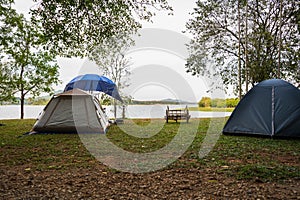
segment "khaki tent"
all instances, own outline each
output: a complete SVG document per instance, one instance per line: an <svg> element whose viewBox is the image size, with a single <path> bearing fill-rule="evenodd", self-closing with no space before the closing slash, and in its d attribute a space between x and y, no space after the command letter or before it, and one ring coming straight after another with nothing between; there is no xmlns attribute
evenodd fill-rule
<svg viewBox="0 0 300 200"><path fill-rule="evenodd" d="M109 124L107 117L103 111L99 102L95 97L79 89L74 89L69 91L55 95L49 102L46 106L36 122L33 127L31 133L105 133L107 128Z"/></svg>

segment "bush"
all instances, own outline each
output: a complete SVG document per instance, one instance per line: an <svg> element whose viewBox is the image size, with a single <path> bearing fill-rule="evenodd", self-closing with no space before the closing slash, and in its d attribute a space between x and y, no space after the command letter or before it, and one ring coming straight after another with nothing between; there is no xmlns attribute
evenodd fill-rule
<svg viewBox="0 0 300 200"><path fill-rule="evenodd" d="M211 98L209 97L202 97L198 104L200 108L201 107L211 107Z"/></svg>
<svg viewBox="0 0 300 200"><path fill-rule="evenodd" d="M226 99L226 107L230 107L231 108L236 107L239 102L239 99L237 98L228 98L230 99Z"/></svg>
<svg viewBox="0 0 300 200"><path fill-rule="evenodd" d="M216 99L212 99L211 107L215 107L222 108L226 107L226 100L225 99L215 98Z"/></svg>
<svg viewBox="0 0 300 200"><path fill-rule="evenodd" d="M198 102L198 106L201 107L209 107L226 108L224 107L232 108L236 107L239 102L239 99L237 98L229 98L225 100L225 99L218 98L212 99L209 97L202 97L200 101Z"/></svg>

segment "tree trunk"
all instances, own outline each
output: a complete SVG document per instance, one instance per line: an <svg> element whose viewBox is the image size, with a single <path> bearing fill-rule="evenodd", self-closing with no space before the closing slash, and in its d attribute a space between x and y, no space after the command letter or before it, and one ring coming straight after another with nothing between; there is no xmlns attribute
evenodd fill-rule
<svg viewBox="0 0 300 200"><path fill-rule="evenodd" d="M278 65L277 74L277 78L280 79L280 75L281 61L281 47L282 43L281 45L282 41L282 0L280 0L280 23L279 27L280 25L279 30L279 40L278 55Z"/></svg>
<svg viewBox="0 0 300 200"><path fill-rule="evenodd" d="M23 91L21 91L21 97L20 102L21 100L20 104L21 102L21 114L20 118L23 119L24 119L24 107L25 97L23 93Z"/></svg>
<svg viewBox="0 0 300 200"><path fill-rule="evenodd" d="M122 119L125 119L126 115L125 117L125 112L126 108L125 105L122 105Z"/></svg>
<svg viewBox="0 0 300 200"><path fill-rule="evenodd" d="M114 106L114 117L116 121L117 118L117 108L116 101L114 98L113 102Z"/></svg>
<svg viewBox="0 0 300 200"><path fill-rule="evenodd" d="M20 98L21 102L21 114L20 118L23 119L24 117L24 103L25 99L24 88L23 78L24 70L25 66L23 64L21 67L21 70L19 78L20 85L21 99ZM27 44L26 49L28 53L28 51L29 48Z"/></svg>
<svg viewBox="0 0 300 200"><path fill-rule="evenodd" d="M246 93L248 92L249 88L249 74L248 70L249 72L248 65L248 48L247 50L248 46L248 0L246 0L246 11L245 28L245 75L246 89Z"/></svg>

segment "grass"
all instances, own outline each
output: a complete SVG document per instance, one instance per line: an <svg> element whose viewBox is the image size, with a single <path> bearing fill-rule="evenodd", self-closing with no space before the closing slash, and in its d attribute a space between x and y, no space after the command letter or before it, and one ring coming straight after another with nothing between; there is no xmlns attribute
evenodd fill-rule
<svg viewBox="0 0 300 200"><path fill-rule="evenodd" d="M233 108L225 108L209 107L189 107L189 109L188 107L189 111L197 111L212 112L231 112L235 109Z"/></svg>
<svg viewBox="0 0 300 200"><path fill-rule="evenodd" d="M171 141L180 130L182 134L181 142L185 142L185 136L191 136L195 130L195 137L188 149L179 159L166 168L194 168L214 170L216 173L235 178L245 180L276 181L300 177L300 140L277 140L264 138L260 138L236 136L225 136L221 135L213 149L205 158L199 158L198 154L210 123L215 125L215 122L211 123L211 119L191 119L191 123L187 124L171 123L165 124L163 120L141 120L125 121L124 125L110 127L107 136L112 143L128 151L139 153L143 153L155 151L164 147ZM77 134L59 134L35 135L20 137L24 133L29 131L34 123L34 120L2 120L1 123L6 125L0 127L0 168L10 167L16 167L33 170L67 170L73 168L90 168L95 167L100 164L89 152L84 146ZM220 123L225 123L220 118ZM125 133L134 133L134 135Z"/></svg>

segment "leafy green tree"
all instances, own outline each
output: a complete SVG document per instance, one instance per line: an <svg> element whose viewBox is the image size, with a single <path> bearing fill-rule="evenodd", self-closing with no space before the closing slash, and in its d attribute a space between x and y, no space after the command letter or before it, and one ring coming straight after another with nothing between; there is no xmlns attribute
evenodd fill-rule
<svg viewBox="0 0 300 200"><path fill-rule="evenodd" d="M117 35L120 33L125 33L129 34L134 32L141 27L140 21L145 20L149 21L155 13L155 10L166 10L170 11L173 9L168 5L167 0L132 0L128 1L124 0L65 0L61 1L53 0L45 0L41 1L35 0L38 4L31 10L37 23L42 22L44 35L49 42L48 47L60 53L60 55L75 56L84 56L91 52L95 46L103 43L103 40Z"/></svg>
<svg viewBox="0 0 300 200"><path fill-rule="evenodd" d="M255 0L239 0L238 2L234 0L197 0L197 6L192 14L193 19L190 19L186 26L188 31L194 36L188 47L190 52L190 56L187 60L187 71L195 75L199 74L206 76L220 75L225 85L232 85L236 86L236 92L239 88L239 76L243 85L255 84L266 79L278 77L278 64L280 64L280 76L295 83L300 83L300 77L299 73L300 65L300 53L299 49L300 43L299 20L299 14L300 6L299 2L292 0L283 1L282 6L282 15L280 15L280 0L263 0L259 1ZM240 75L238 64L240 58L241 66ZM282 41L278 42L281 34ZM280 54L282 59L277 59ZM210 69L213 64L213 71ZM240 25L240 32L238 31Z"/></svg>
<svg viewBox="0 0 300 200"><path fill-rule="evenodd" d="M201 107L211 107L211 98L209 97L202 97L198 104L200 108Z"/></svg>
<svg viewBox="0 0 300 200"><path fill-rule="evenodd" d="M3 88L8 88L8 92L3 91L2 95L7 98L17 95L20 96L21 106L21 120L24 116L24 103L26 95L36 96L43 92L51 92L52 88L51 85L59 82L58 77L58 66L54 60L54 56L44 49L43 40L43 36L40 31L38 26L25 19L23 15L17 13L11 6L12 1L8 1L1 4L0 11L0 21L1 25L0 30L0 34L1 54L2 58L0 62L1 69L1 75L0 79L1 83L1 90L5 90Z"/></svg>

